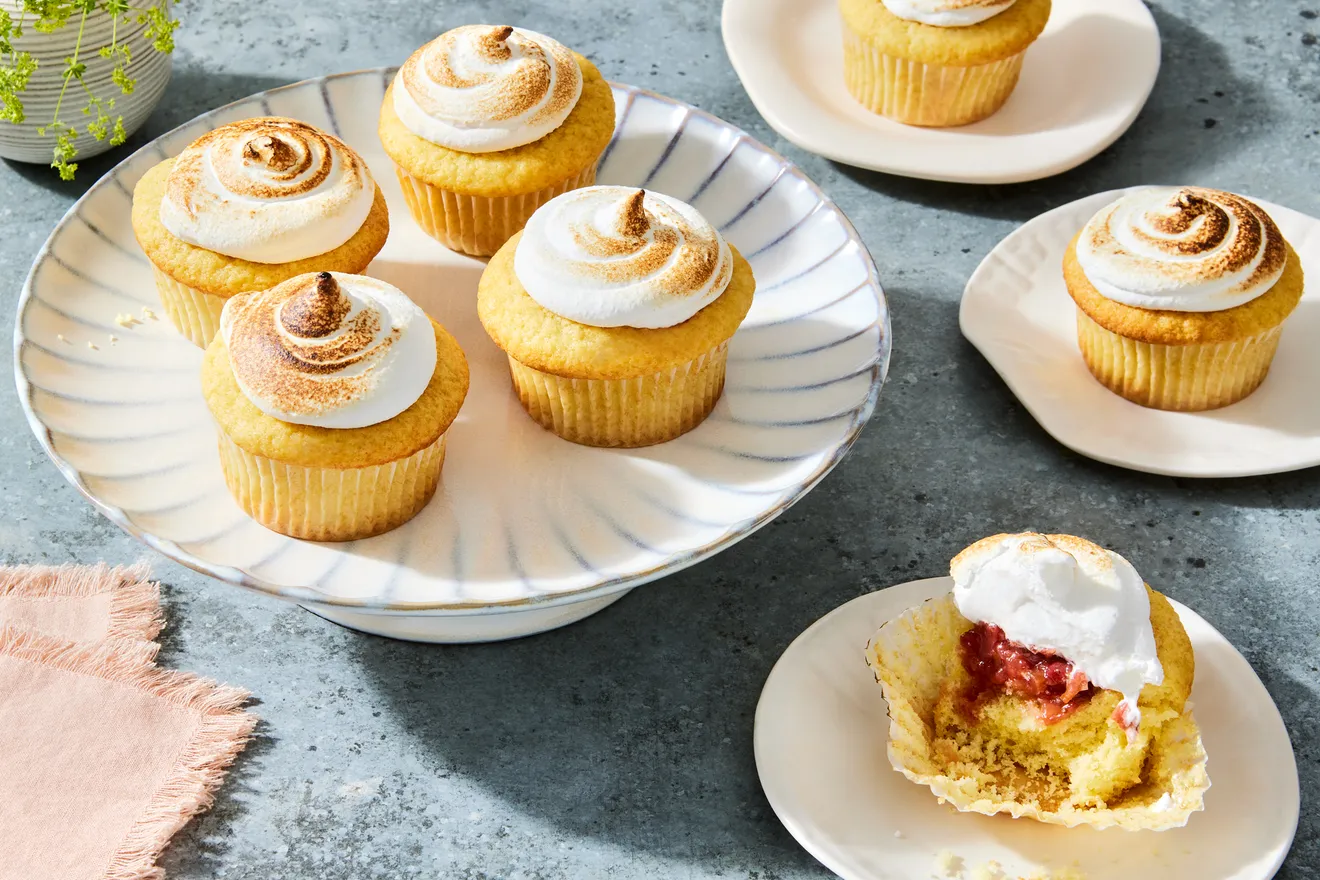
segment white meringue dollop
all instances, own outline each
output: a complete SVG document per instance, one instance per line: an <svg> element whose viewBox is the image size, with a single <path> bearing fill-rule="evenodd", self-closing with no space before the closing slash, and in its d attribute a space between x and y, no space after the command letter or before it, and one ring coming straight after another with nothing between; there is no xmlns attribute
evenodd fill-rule
<svg viewBox="0 0 1320 880"><path fill-rule="evenodd" d="M566 319L591 326L654 329L675 326L691 318L725 292L733 275L732 249L715 228L692 206L661 194L629 187L597 186L569 191L538 209L527 224L515 251L514 272L527 293L544 308Z"/></svg>
<svg viewBox="0 0 1320 880"><path fill-rule="evenodd" d="M392 90L394 110L407 130L429 142L462 152L479 153L506 150L537 141L562 125L577 104L583 89L583 75L572 52L554 39L532 31L504 26L472 25L450 30L411 55L396 75Z"/></svg>
<svg viewBox="0 0 1320 880"><path fill-rule="evenodd" d="M177 157L168 177L160 212L161 222L170 233L187 243L232 257L265 264L287 263L324 254L344 244L360 230L371 211L377 189L364 161L342 141L307 124L289 118L267 117L244 120L220 127L193 142Z"/></svg>
<svg viewBox="0 0 1320 880"><path fill-rule="evenodd" d="M339 429L367 427L393 418L417 402L431 380L438 360L434 330L428 316L400 290L375 278L327 272L302 275L266 291L232 296L222 311L221 330L240 390L263 413L289 423Z"/></svg>
<svg viewBox="0 0 1320 880"><path fill-rule="evenodd" d="M1098 212L1085 226L1077 242L1077 261L1090 283L1106 298L1137 308L1186 312L1224 311L1254 300L1274 286L1283 274L1288 254L1283 237L1273 220L1258 206L1239 195L1203 188L1148 187L1132 192Z"/></svg>
<svg viewBox="0 0 1320 880"><path fill-rule="evenodd" d="M1096 686L1121 692L1125 726L1135 730L1140 720L1138 701L1144 684L1162 685L1164 674L1157 652L1150 616L1149 598L1142 578L1123 556L1073 536L1025 533L985 538L960 553L951 563L954 600L961 614L969 620L997 625L1009 640L1037 651L1052 653L1069 661Z"/></svg>
<svg viewBox="0 0 1320 880"><path fill-rule="evenodd" d="M981 23L1005 11L1012 6L1015 0L882 0L885 7L896 17L928 25L950 28L967 27Z"/></svg>

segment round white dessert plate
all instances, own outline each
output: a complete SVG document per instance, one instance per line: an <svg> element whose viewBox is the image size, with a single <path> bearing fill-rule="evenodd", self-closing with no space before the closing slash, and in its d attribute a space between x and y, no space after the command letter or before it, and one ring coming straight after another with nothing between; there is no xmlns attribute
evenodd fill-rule
<svg viewBox="0 0 1320 880"><path fill-rule="evenodd" d="M106 517L168 557L227 582L289 598L354 628L412 639L462 641L513 637L558 626L600 609L632 587L697 563L758 529L802 496L842 458L874 409L890 351L889 318L873 262L845 216L792 164L730 125L677 101L627 86L616 86L617 130L598 175L602 182L648 187L693 203L749 258L759 284L752 311L731 343L725 395L704 425L674 442L635 451L579 447L542 430L524 414L511 388L506 359L486 336L476 317L475 291L484 263L452 253L424 235L411 219L376 135L377 113L392 71L379 69L309 81L263 93L199 117L136 153L90 189L63 219L39 253L20 301L15 334L17 384L30 424L58 468ZM129 220L132 188L146 170L218 125L267 113L295 117L337 133L362 154L386 194L393 222L389 241L369 272L400 287L457 337L472 365L471 391L450 435L441 488L427 508L407 525L379 537L349 543L319 544L289 539L262 528L243 514L224 486L212 423L199 389L200 352L161 319L121 328L116 316L160 309L149 264L134 241Z"/></svg>
<svg viewBox="0 0 1320 880"><path fill-rule="evenodd" d="M1068 243L1094 213L1129 190L1119 190L1094 195L1043 214L1018 228L991 251L969 280L960 306L961 331L985 357L1040 425L1062 444L1087 457L1126 468L1178 477L1236 477L1289 471L1320 464L1320 397L1315 394L1315 377L1320 375L1320 287L1311 282L1296 311L1287 319L1276 358L1264 383L1249 398L1222 409L1195 413L1167 412L1135 405L1096 382L1082 360L1076 340L1075 307L1062 279L1062 259ZM1270 214L1299 255L1309 279L1320 277L1320 220L1261 200L1254 200Z"/></svg>
<svg viewBox="0 0 1320 880"><path fill-rule="evenodd" d="M1030 820L959 812L892 768L886 753L889 721L885 701L863 654L870 638L881 625L915 605L950 592L953 582L946 576L906 583L854 599L814 623L788 647L767 678L755 716L755 759L766 797L785 826L806 850L845 880L906 880L929 877L1027 877L1069 868L1090 880L1128 880L1211 877L1221 880L1264 880L1274 875L1289 849L1298 824L1300 801L1296 763L1284 724L1266 689L1242 655L1198 614L1173 601L1194 646L1197 671L1191 699L1206 749L1212 786L1205 796L1205 811L1193 814L1185 827L1163 832L1135 832L1052 826Z"/></svg>
<svg viewBox="0 0 1320 880"><path fill-rule="evenodd" d="M1111 145L1130 127L1152 91L1160 65L1160 36L1152 15L1140 0L1056 0L1045 32L1028 50L1018 86L1004 107L986 120L962 127L938 129L903 125L868 111L851 96L844 83L841 21L837 0L724 0L723 33L727 53L755 106L776 131L803 149L846 164L903 176L964 183L997 184L1039 179L1076 167Z"/></svg>

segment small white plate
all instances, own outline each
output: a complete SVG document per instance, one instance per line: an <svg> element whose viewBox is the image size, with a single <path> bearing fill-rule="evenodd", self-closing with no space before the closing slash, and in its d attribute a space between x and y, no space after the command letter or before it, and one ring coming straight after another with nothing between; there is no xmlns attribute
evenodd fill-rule
<svg viewBox="0 0 1320 880"><path fill-rule="evenodd" d="M1197 668L1192 698L1208 756L1212 786L1206 796L1204 812L1193 814L1186 827L1161 833L1062 828L1024 820L957 812L893 769L886 756L888 708L863 655L869 638L884 623L913 606L952 590L948 577L906 583L853 600L817 621L792 643L774 667L763 690L755 716L755 758L764 792L781 821L806 850L845 880L904 880L946 875L935 867L942 852L959 857L968 877L976 866L998 861L1009 878L1049 869L1074 868L1090 880L1156 880L1203 877L1219 880L1268 880L1281 865L1296 832L1300 807L1297 770L1287 731L1268 693L1243 656L1199 615L1173 601L1193 644Z"/></svg>
<svg viewBox="0 0 1320 880"><path fill-rule="evenodd" d="M113 170L72 207L38 255L19 303L15 332L16 380L30 425L58 468L111 521L178 562L225 581L302 602L332 620L372 632L425 641L469 641L513 637L559 626L601 609L633 587L699 562L763 526L813 487L846 453L874 408L889 359L889 319L874 264L847 218L798 168L732 126L678 101L616 84L617 132L600 165L599 181L655 189L695 204L750 261L759 284L751 312L730 345L726 392L705 424L673 442L638 450L591 450L554 437L527 418L511 388L506 360L476 320L475 291L484 263L452 253L424 235L411 219L376 133L379 105L393 72L381 68L317 79L263 93L204 115L150 144ZM369 272L398 285L458 338L472 367L472 388L450 436L441 489L415 520L382 536L338 545L297 541L263 529L241 512L224 486L211 419L199 390L200 351L159 320L124 330L115 315L160 309L149 265L134 240L129 220L132 188L146 170L218 125L270 113L298 118L335 132L362 154L385 193L392 218L389 240Z"/></svg>
<svg viewBox="0 0 1320 880"><path fill-rule="evenodd" d="M1082 360L1076 341L1075 308L1062 279L1062 262L1067 243L1095 212L1129 190L1117 190L1088 197L1043 214L1017 229L992 250L969 280L961 303L960 322L963 335L976 346L1040 425L1061 443L1083 455L1110 464L1156 474L1187 477L1234 477L1284 472L1320 464L1320 399L1314 389L1320 370L1320 274L1320 221L1265 201L1254 200L1271 215L1300 256L1310 283L1301 303L1285 325L1279 349L1267 380L1249 398L1228 407L1201 413L1168 412L1142 407L1113 394L1093 378Z"/></svg>
<svg viewBox="0 0 1320 880"><path fill-rule="evenodd" d="M1019 85L1006 105L992 117L971 125L946 130L906 126L871 113L854 100L844 85L841 23L836 0L724 0L723 33L727 53L755 106L774 129L801 148L846 164L909 177L968 183L997 184L1039 179L1076 167L1111 145L1130 127L1152 91L1160 65L1160 36L1152 15L1140 0L1055 0L1047 29L1028 51Z"/></svg>

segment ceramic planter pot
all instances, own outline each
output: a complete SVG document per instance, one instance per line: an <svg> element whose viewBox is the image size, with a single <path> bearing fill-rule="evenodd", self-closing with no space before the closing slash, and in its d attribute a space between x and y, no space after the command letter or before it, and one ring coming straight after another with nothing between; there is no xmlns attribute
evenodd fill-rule
<svg viewBox="0 0 1320 880"><path fill-rule="evenodd" d="M79 60L86 64L85 83L97 97L115 97L116 105L110 116L122 115L125 129L131 134L145 121L162 97L172 71L172 57L156 51L145 36L145 25L131 20L120 20L117 41L130 45L132 61L127 72L137 82L133 94L123 95L111 79L114 62L99 55L99 49L111 43L112 21L108 15L98 11L87 18ZM51 121L61 88L64 59L72 54L79 30L77 19L51 34L38 33L29 26L14 46L33 55L39 65L21 96L27 118L21 125L0 121L0 157L24 162L51 163L54 137L38 135L37 129ZM98 141L86 132L86 119L80 111L86 104L86 94L75 84L70 85L60 114L63 120L81 132L76 140L79 160L110 150L109 140ZM0 0L0 7L18 19L19 4L16 0Z"/></svg>

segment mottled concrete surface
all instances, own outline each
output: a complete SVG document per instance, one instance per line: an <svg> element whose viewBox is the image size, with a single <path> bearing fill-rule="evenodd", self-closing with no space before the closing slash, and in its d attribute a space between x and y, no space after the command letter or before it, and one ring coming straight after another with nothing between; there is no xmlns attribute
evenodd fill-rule
<svg viewBox="0 0 1320 880"><path fill-rule="evenodd" d="M876 416L849 458L815 492L764 531L707 563L645 589L570 630L504 645L443 649L400 644L347 632L287 605L223 586L155 557L169 607L163 662L251 687L265 720L211 813L188 828L168 853L165 867L177 878L342 878L428 876L459 878L808 878L828 875L783 831L760 794L751 754L752 715L759 688L779 652L810 622L851 597L915 577L941 574L951 554L989 531L1030 527L1085 534L1122 550L1153 584L1197 609L1247 655L1280 706L1295 746L1304 797L1298 843L1280 877L1320 878L1320 470L1228 482L1169 479L1118 470L1072 455L1045 435L958 332L955 312L964 281L995 242L1034 214L1095 191L1146 182L1192 182L1238 190L1320 216L1320 4L1315 0L1165 0L1152 6L1165 37L1164 68L1149 106L1119 144L1079 170L1036 184L982 188L911 181L845 168L806 154L776 137L753 109L723 55L716 0L443 2L311 0L259 5L187 0L175 83L144 134L155 135L211 107L268 87L337 70L398 63L425 37L459 23L499 19L564 36L613 78L677 96L738 124L799 162L843 207L872 249L891 299L896 343L891 375ZM21 418L7 358L0 362L0 558L14 562L132 561L149 553L98 516L48 464ZM71 200L114 160L87 162L76 185L62 186L43 170L0 165L0 310L10 317L30 259Z"/></svg>

